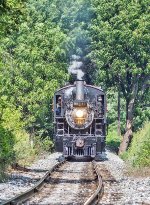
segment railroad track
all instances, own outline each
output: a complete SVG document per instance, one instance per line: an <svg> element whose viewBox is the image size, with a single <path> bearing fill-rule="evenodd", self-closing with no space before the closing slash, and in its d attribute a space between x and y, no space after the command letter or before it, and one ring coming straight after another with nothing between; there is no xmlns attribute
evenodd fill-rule
<svg viewBox="0 0 150 205"><path fill-rule="evenodd" d="M25 201L30 197L36 193L41 189L45 182L49 177L54 170L60 166L66 161L64 160L61 161L56 164L48 171L46 173L37 184L30 189L26 191L23 193L19 194L19 195L8 200L2 203L1 205L13 205L20 204Z"/></svg>
<svg viewBox="0 0 150 205"><path fill-rule="evenodd" d="M103 192L103 196L102 196L100 201L99 201L98 205L114 205L112 204L119 205L124 204L124 202L122 200L123 194L119 189L119 183L122 183L117 181L116 180L112 175L105 165L104 164L100 162L101 163L97 163L97 168L101 175L103 182L104 189Z"/></svg>
<svg viewBox="0 0 150 205"><path fill-rule="evenodd" d="M41 180L32 188L24 193L5 202L3 205L22 204L48 204L52 205L57 204L78 204L91 205L98 204L99 198L102 194L103 188L102 179L95 163L90 161L85 162L85 161L76 160L72 161L67 161L63 160L51 168Z"/></svg>
<svg viewBox="0 0 150 205"><path fill-rule="evenodd" d="M98 204L100 200L103 195L103 190L104 192L103 186L103 182L102 177L96 164L96 163L93 162L93 165L94 171L98 180L97 184L98 182L98 185L96 191L90 196L84 204L85 205L91 205Z"/></svg>

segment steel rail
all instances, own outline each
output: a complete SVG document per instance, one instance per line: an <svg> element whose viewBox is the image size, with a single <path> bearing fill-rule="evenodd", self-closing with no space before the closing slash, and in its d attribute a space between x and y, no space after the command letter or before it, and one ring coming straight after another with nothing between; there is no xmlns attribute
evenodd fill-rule
<svg viewBox="0 0 150 205"><path fill-rule="evenodd" d="M103 187L103 183L102 178L99 172L97 166L93 163L95 162L92 162L94 167L94 172L96 173L98 180L98 186L96 190L84 204L85 205L94 205L98 204L99 201L103 194L103 189L104 191Z"/></svg>
<svg viewBox="0 0 150 205"><path fill-rule="evenodd" d="M6 200L8 201L2 203L1 205L18 205L27 200L33 195L39 191L42 186L43 186L46 181L50 176L52 172L66 161L64 158L63 160L54 165L49 171L47 171L45 175L44 174L44 178L43 176L40 181L35 184L37 185L35 185L31 188L25 192L16 196L17 197L14 197L9 200Z"/></svg>

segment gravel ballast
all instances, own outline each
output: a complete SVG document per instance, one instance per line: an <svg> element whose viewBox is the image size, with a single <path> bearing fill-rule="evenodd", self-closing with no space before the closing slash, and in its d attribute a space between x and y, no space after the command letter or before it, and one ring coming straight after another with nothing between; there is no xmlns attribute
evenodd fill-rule
<svg viewBox="0 0 150 205"><path fill-rule="evenodd" d="M91 162L89 162L72 160L70 161L69 161L64 164L59 168L52 173L50 178L44 186L42 190L28 201L27 200L28 204L49 205L58 205L62 204L66 205L70 205L74 204L79 205L83 205L84 203L89 197L94 192L92 191L96 189L95 177L93 173L93 167Z"/></svg>
<svg viewBox="0 0 150 205"><path fill-rule="evenodd" d="M97 162L97 164L102 165L102 164L106 166L109 171L116 181L110 185L108 182L104 187L107 197L106 197L99 203L102 204L127 205L138 205L143 204L147 205L150 204L150 177L131 177L126 175L126 166L125 162L121 159L114 153L110 152L112 151L107 150L106 153L106 157L107 159L101 162ZM114 201L114 197L115 199L117 201Z"/></svg>
<svg viewBox="0 0 150 205"><path fill-rule="evenodd" d="M9 199L16 196L21 193L24 192L34 186L39 179L44 176L44 175L48 169L49 169L59 161L57 159L62 155L59 153L53 153L53 154L45 156L45 155L40 158L42 159L37 160L28 168L32 170L27 172L21 171L13 171L10 175L10 177L8 181L3 183L0 183L0 203L2 203Z"/></svg>
<svg viewBox="0 0 150 205"><path fill-rule="evenodd" d="M107 160L100 162L96 162L97 164L102 166L104 165L115 179L115 181L111 184L107 182L104 191L106 192L105 196L99 204L104 205L108 204L121 205L146 205L150 204L150 176L144 177L128 176L124 173L126 173L126 165L123 160L122 160L114 153L108 150L107 149L106 154ZM49 169L59 161L57 159L62 155L59 153L53 153L53 154L41 157L42 158L38 160L29 167L32 171L27 172L19 171L13 171L10 175L10 179L6 182L0 183L0 204L11 198L31 188L46 172ZM115 199L117 194L117 199L115 202L114 197Z"/></svg>

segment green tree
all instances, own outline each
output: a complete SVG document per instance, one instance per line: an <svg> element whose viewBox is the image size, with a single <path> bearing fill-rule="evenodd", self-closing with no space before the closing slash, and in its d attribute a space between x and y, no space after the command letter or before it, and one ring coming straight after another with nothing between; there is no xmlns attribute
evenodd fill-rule
<svg viewBox="0 0 150 205"><path fill-rule="evenodd" d="M27 12L24 18L13 32L2 39L1 62L1 75L3 75L1 84L3 88L1 94L3 95L7 95L9 101L18 107L21 107L21 111L23 114L23 119L26 123L26 128L31 134L40 135L43 133L43 135L47 136L51 130L51 126L47 119L51 119L51 109L50 105L52 102L52 97L55 90L66 81L67 77L66 70L66 62L64 46L67 37L53 21L52 11L53 7L49 1L29 1L26 5L26 10Z"/></svg>
<svg viewBox="0 0 150 205"><path fill-rule="evenodd" d="M110 1L103 0L101 1L93 0L92 4L95 10L96 17L93 21L91 28L91 34L93 39L91 57L98 67L96 75L97 75L97 81L102 81L103 79L108 86L117 86L122 93L126 101L126 130L124 135L123 140L120 146L120 153L124 152L127 148L131 139L132 135L132 129L134 113L134 109L135 103L141 98L146 91L148 96L148 90L146 86L150 77L150 65L149 61L150 57L149 48L150 42L149 33L150 19L149 6L149 2L144 0L140 1L130 1L126 0L122 1L121 0L115 1L116 0Z"/></svg>

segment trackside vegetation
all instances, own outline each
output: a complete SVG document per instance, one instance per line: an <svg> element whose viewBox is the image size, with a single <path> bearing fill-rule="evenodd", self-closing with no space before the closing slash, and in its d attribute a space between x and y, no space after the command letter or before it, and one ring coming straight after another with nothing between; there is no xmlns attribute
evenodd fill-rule
<svg viewBox="0 0 150 205"><path fill-rule="evenodd" d="M118 135L117 131L117 127L112 125L111 125L108 130L108 134L106 140L106 144L108 147L109 148L115 152L116 153L118 153L119 148L121 140L121 136Z"/></svg>
<svg viewBox="0 0 150 205"><path fill-rule="evenodd" d="M148 122L147 122L142 129L138 131L134 134L132 142L127 152L122 155L123 158L131 165L138 168L143 167L149 167L150 163L150 123Z"/></svg>
<svg viewBox="0 0 150 205"><path fill-rule="evenodd" d="M75 77L68 74L68 69L72 55L79 55L83 63L83 71L85 74L84 78L88 84L94 84L102 87L107 94L108 120L109 127L108 132L107 144L115 149L122 156L134 166L150 166L148 155L149 146L150 96L150 37L149 33L150 27L150 15L149 0L138 0L134 1L128 0L61 0L8 0L6 1L0 1L0 175L2 175L7 168L14 163L25 165L29 164L37 155L44 151L53 152L53 116L52 112L53 104L52 100L55 90L69 82L72 82Z"/></svg>
<svg viewBox="0 0 150 205"><path fill-rule="evenodd" d="M0 127L0 131L1 135L0 142L0 181L4 174L4 172L7 167L12 161L12 160L14 157L14 152L13 147L15 143L14 137L12 133L7 130L5 130L1 125Z"/></svg>

